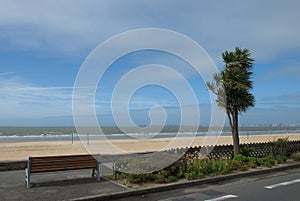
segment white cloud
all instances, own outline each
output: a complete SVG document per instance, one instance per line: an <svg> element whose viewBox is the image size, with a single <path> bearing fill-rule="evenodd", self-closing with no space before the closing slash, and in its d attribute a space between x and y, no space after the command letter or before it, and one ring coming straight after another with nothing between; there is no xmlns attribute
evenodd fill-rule
<svg viewBox="0 0 300 201"><path fill-rule="evenodd" d="M213 58L219 67L221 64L220 53L225 50L231 50L236 46L249 48L258 63L269 63L292 52L295 54L300 48L300 28L299 23L300 15L299 8L300 4L299 0L265 2L256 0L250 1L239 1L235 0L223 1L214 0L206 2L194 0L186 2L173 0L167 1L126 0L122 1L74 1L70 0L62 1L47 0L43 1L25 1L4 0L0 2L0 40L2 44L0 48L3 52L29 51L33 54L43 54L58 57L67 55L74 58L83 57L94 48L102 42L116 34L133 29L139 28L156 27L174 30L187 35L204 47ZM0 104L6 106L1 108L1 112L4 116L53 115L62 115L71 114L72 87L44 87L21 81L15 77L8 77L14 72L0 72ZM299 61L281 66L278 70L266 73L263 78L273 79L279 77L299 78ZM171 44L159 41L176 49L185 49L186 47L175 43ZM161 73L157 75L169 82L173 80L167 73ZM96 101L97 105L108 104L105 96ZM146 100L142 100L132 103L141 108L140 103L148 104ZM182 74L188 77L193 74L182 69ZM117 44L115 50L122 46L126 46L129 42ZM161 65L162 58L153 58ZM198 56L191 53L191 57L196 60ZM113 49L107 52L108 55L114 53ZM150 100L149 104L154 104L156 100ZM144 39L151 42L151 36ZM272 100L263 99L262 102ZM135 41L130 41L134 45ZM172 61L168 64L173 65Z"/></svg>
<svg viewBox="0 0 300 201"><path fill-rule="evenodd" d="M188 35L205 47L213 56L216 61L220 52L238 46L247 47L254 53L254 57L260 60L274 58L284 51L288 51L299 48L300 40L300 28L297 23L300 17L298 1L272 1L272 3L259 1L244 2L234 0L225 2L219 1L202 2L196 1L183 2L179 1L86 1L25 1L9 1L0 2L0 24L3 28L0 38L7 40L18 48L53 49L66 54L76 54L85 50L89 50L110 37L121 32L137 28L156 27L171 29Z"/></svg>
<svg viewBox="0 0 300 201"><path fill-rule="evenodd" d="M0 73L0 76L5 76L10 75L15 73L13 72L3 72L5 73Z"/></svg>
<svg viewBox="0 0 300 201"><path fill-rule="evenodd" d="M72 87L44 87L34 86L30 84L23 82L17 77L11 77L9 78L1 78L0 91L0 103L3 107L1 109L2 118L13 117L41 117L57 115L68 115L72 114L71 109Z"/></svg>

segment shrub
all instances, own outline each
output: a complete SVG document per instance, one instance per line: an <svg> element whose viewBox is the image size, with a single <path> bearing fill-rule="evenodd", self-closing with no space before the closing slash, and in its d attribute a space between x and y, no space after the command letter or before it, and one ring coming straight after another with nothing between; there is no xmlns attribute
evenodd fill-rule
<svg viewBox="0 0 300 201"><path fill-rule="evenodd" d="M202 176L203 175L210 175L208 174L212 173L212 165L209 160L210 159L199 159L195 161L191 164L190 171L195 171L198 175Z"/></svg>
<svg viewBox="0 0 300 201"><path fill-rule="evenodd" d="M242 161L238 160L232 160L232 169L234 170L243 171L247 170L247 167Z"/></svg>
<svg viewBox="0 0 300 201"><path fill-rule="evenodd" d="M273 142L273 155L274 157L279 156L287 156L288 142L288 137L284 138L280 138Z"/></svg>
<svg viewBox="0 0 300 201"><path fill-rule="evenodd" d="M191 180L198 179L204 176L203 174L201 175L196 174L196 172L187 172L186 174L185 172L185 177L187 180Z"/></svg>
<svg viewBox="0 0 300 201"><path fill-rule="evenodd" d="M169 177L165 179L167 180L165 180L168 184L170 182L174 182L178 181L178 178L175 176L169 175L171 176L167 176Z"/></svg>
<svg viewBox="0 0 300 201"><path fill-rule="evenodd" d="M165 183L166 179L164 175L159 172L158 173L154 175L154 182L157 183Z"/></svg>
<svg viewBox="0 0 300 201"><path fill-rule="evenodd" d="M127 179L127 183L141 183L145 182L154 181L154 175L152 173L142 174L126 174L122 173L124 174L126 179Z"/></svg>
<svg viewBox="0 0 300 201"><path fill-rule="evenodd" d="M166 179L168 176L168 175L167 171L163 170L162 170L158 172L154 175L154 182L159 183L166 183Z"/></svg>
<svg viewBox="0 0 300 201"><path fill-rule="evenodd" d="M249 146L245 147L242 147L240 150L240 154L244 155L242 156L250 157L251 154L249 153L253 152L254 148L253 150L253 147L247 147Z"/></svg>
<svg viewBox="0 0 300 201"><path fill-rule="evenodd" d="M181 178L184 177L184 174L186 170L187 161L183 158L179 160L174 163L168 167L164 169L168 172L169 175L176 176L177 178Z"/></svg>
<svg viewBox="0 0 300 201"><path fill-rule="evenodd" d="M264 158L257 158L256 160L256 164L259 166L263 166L264 162Z"/></svg>
<svg viewBox="0 0 300 201"><path fill-rule="evenodd" d="M272 156L267 156L269 157L266 157L264 165L265 167L269 167L274 166L276 161L275 160Z"/></svg>
<svg viewBox="0 0 300 201"><path fill-rule="evenodd" d="M300 161L300 152L296 152L295 154L294 152L291 156L292 159L296 161Z"/></svg>
<svg viewBox="0 0 300 201"><path fill-rule="evenodd" d="M252 157L248 157L248 167L252 168L256 168L258 166L257 162L257 158Z"/></svg>
<svg viewBox="0 0 300 201"><path fill-rule="evenodd" d="M241 162L245 164L248 163L249 160L248 157L245 156L241 154L239 154L235 156L234 159L235 160L241 161Z"/></svg>
<svg viewBox="0 0 300 201"><path fill-rule="evenodd" d="M144 174L139 174L121 173L125 170L133 170L137 172L149 165L152 161L146 161L146 164L143 160L139 160L136 158L127 158L129 157L121 158L116 164L117 178L124 181L128 183L140 183L149 182L164 183L173 182L177 181L182 178L185 178L189 180L195 179L199 179L205 176L211 176L227 174L235 170L240 171L244 171L250 168L255 168L258 166L272 167L276 163L282 163L286 161L287 157L282 155L270 156L262 158L258 158L246 156L244 156L249 154L252 148L246 147L242 154L239 154L232 158L230 156L218 158L202 158L200 152L190 153L186 154L185 156L168 167L156 172ZM292 156L294 160L300 160L300 152L296 152Z"/></svg>
<svg viewBox="0 0 300 201"><path fill-rule="evenodd" d="M260 166L269 167L274 166L276 161L275 160L272 156L268 156L268 157L261 158L257 158L257 165Z"/></svg>
<svg viewBox="0 0 300 201"><path fill-rule="evenodd" d="M232 160L224 159L226 160L222 159L224 160L218 160L218 167L219 167L217 171L218 171L218 173L223 175L224 174L230 173L233 169Z"/></svg>
<svg viewBox="0 0 300 201"><path fill-rule="evenodd" d="M276 158L276 162L279 164L283 163L287 161L287 157L285 156L277 156Z"/></svg>

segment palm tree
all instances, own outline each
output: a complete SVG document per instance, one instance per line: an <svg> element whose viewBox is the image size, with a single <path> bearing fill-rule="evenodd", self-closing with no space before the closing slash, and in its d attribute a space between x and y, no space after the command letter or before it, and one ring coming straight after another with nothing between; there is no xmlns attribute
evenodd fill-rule
<svg viewBox="0 0 300 201"><path fill-rule="evenodd" d="M236 47L234 52L230 52L226 51L222 53L223 62L225 63L225 69L218 74L215 74L212 82L207 82L207 86L213 93L217 95L217 102L219 106L226 112L232 133L234 149L234 155L239 154L239 138L238 121L238 117L242 112L246 112L249 107L254 106L255 100L254 95L249 91L253 88L253 83L251 79L253 65L254 59L250 57L252 56L248 49L241 49Z"/></svg>

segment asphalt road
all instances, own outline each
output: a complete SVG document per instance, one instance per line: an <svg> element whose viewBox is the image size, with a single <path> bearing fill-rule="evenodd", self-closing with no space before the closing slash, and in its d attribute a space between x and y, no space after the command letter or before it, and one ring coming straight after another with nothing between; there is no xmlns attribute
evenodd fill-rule
<svg viewBox="0 0 300 201"><path fill-rule="evenodd" d="M141 196L131 197L118 200L120 201L139 201L137 200L146 201L152 201L156 200L161 201L219 201L223 200L244 201L300 201L300 169L293 169L290 170L263 175L233 180L212 185L202 185L168 191L158 193L148 194Z"/></svg>

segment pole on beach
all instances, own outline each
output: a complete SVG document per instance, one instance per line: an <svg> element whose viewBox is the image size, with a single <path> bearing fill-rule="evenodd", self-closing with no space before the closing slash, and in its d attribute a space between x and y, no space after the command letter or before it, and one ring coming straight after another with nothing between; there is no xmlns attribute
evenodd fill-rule
<svg viewBox="0 0 300 201"><path fill-rule="evenodd" d="M89 133L87 133L87 143L89 147Z"/></svg>
<svg viewBox="0 0 300 201"><path fill-rule="evenodd" d="M247 139L249 139L249 127L247 130ZM247 122L248 127L249 125L249 123Z"/></svg>
<svg viewBox="0 0 300 201"><path fill-rule="evenodd" d="M73 145L74 138L73 134L74 135L73 131L71 134L72 138L72 143Z"/></svg>

